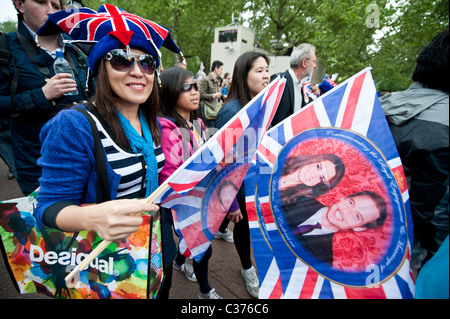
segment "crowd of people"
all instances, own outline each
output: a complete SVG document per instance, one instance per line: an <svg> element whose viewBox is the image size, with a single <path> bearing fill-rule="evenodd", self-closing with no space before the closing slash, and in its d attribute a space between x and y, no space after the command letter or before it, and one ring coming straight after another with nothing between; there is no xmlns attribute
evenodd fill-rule
<svg viewBox="0 0 450 319"><path fill-rule="evenodd" d="M212 61L208 76L201 69L194 75L183 62L161 71L159 49L162 45L176 53L181 53L168 34L162 42L150 43L142 30L122 30L98 28L95 41L87 54L70 43L68 35L57 31L48 16L66 7L64 0L12 0L18 12L18 30L5 36L10 54L0 76L0 107L2 119L1 154L26 197L40 186L36 216L39 223L65 231L95 230L104 240L117 240L128 236L137 230L143 219L134 214L146 211L157 211L159 207L140 198L147 197L206 142L209 136L207 129L220 129L245 105L270 83L277 74L270 76L269 59L265 54L253 51L242 54L237 60L231 73L224 74L222 61ZM381 101L408 177L415 236L411 265L418 275L418 290L424 299L435 289L421 288L432 284L432 271L421 271L421 267L442 267L442 263L430 262L436 256L446 255L448 277L448 238L448 90L448 30L437 36L419 56L413 77L414 83L407 91L383 95ZM294 48L290 57L290 68L281 74L286 80L286 87L271 125L276 125L308 104L309 99L319 96L336 86L329 75L320 84L308 82L318 62L315 47L307 42ZM161 208L163 254L166 277L159 298L168 298L172 280L172 268L181 271L190 280L198 283L198 299L221 299L220 293L210 286L208 279L208 262L213 253L211 245L200 262L188 262L179 250L173 236L173 219L170 210ZM243 185L228 210L215 238L234 243L241 262L241 273L249 294L258 298L259 282L251 257L251 243ZM74 109L73 105L84 108L95 119L102 139L108 165L109 196L102 200L97 197L97 180L91 128L84 114ZM56 74L52 67L57 52L62 49L75 74ZM73 40L85 40L80 32L72 36ZM79 204L95 202L99 205L83 206ZM230 222L235 223L233 232L228 227ZM107 10L114 8L109 5L102 5ZM440 251L440 246L447 247L445 252ZM77 95L66 94L76 90Z"/></svg>

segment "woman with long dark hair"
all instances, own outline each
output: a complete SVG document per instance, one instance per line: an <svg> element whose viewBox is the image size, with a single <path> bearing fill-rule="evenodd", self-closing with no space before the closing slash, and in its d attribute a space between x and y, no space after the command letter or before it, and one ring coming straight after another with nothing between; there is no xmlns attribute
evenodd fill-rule
<svg viewBox="0 0 450 319"><path fill-rule="evenodd" d="M163 43L156 44L148 39L147 34L156 32L135 27L135 21L141 21L140 25L144 25L140 17L129 14L121 25L104 23L96 31L96 41L90 51L88 61L91 74L96 76L97 83L95 96L89 102L78 106L88 112L87 116L73 108L63 110L44 126L40 137L42 142L41 157L37 163L43 168L35 216L39 223L68 232L93 230L104 240L113 241L125 238L137 231L143 220L139 213L157 211L159 207L143 199L153 193L159 185L158 174L164 165L164 156L161 146L161 133L155 116L160 103L156 70L159 64L159 48ZM96 205L81 205L97 202L97 172L93 132L88 120L89 116L95 121L106 157L107 175L111 200L101 201ZM161 215L164 265L171 264L176 252L170 221ZM75 40L84 40L83 26L77 24L69 35ZM119 8L106 4L99 8L99 17L108 12L119 12ZM41 31L43 34L57 30L51 16ZM58 20L71 12L62 11L55 14ZM162 287L161 298L168 298L168 289ZM170 40L170 34L166 33L166 40ZM91 12L90 17L96 17L95 12Z"/></svg>
<svg viewBox="0 0 450 319"><path fill-rule="evenodd" d="M216 126L219 130L224 125L262 90L270 83L269 70L269 59L265 54L252 51L243 54L237 60L234 67L231 86L226 103L218 113L216 121ZM227 217L235 223L233 234L234 243L241 261L241 273L245 281L247 290L255 299L259 294L259 284L254 267L253 267L250 254L250 234L246 209L244 187L242 186L238 192L237 199L240 209L228 213ZM219 229L223 231L223 225Z"/></svg>
<svg viewBox="0 0 450 319"><path fill-rule="evenodd" d="M161 75L161 108L159 114L159 119L162 129L162 148L166 159L165 164L160 174L160 182L162 183L196 151L206 140L205 126L203 122L199 117L199 106L200 94L193 73L187 70L177 67L173 67L165 70ZM192 281L197 281L199 285L198 297L201 299L222 299L209 284L208 279L208 268L209 260L212 254L212 248L210 245L202 258L201 262L193 261L193 266L186 262L186 258L179 251L172 266L186 275L185 276ZM162 208L163 214L172 214L169 209Z"/></svg>
<svg viewBox="0 0 450 319"><path fill-rule="evenodd" d="M281 200L283 204L288 204L295 203L298 198L303 196L315 198L326 193L337 185L342 178L345 172L345 167L342 161L338 156L331 154L314 154L312 155L304 155L294 156L287 158L281 173L278 185Z"/></svg>

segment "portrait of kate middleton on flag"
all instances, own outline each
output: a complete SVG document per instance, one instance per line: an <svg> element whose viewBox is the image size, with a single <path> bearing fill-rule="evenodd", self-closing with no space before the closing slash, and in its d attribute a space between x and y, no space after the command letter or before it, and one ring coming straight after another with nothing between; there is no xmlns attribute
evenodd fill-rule
<svg viewBox="0 0 450 319"><path fill-rule="evenodd" d="M283 206L298 202L298 198L304 197L310 197L315 198L326 193L337 185L344 175L345 167L342 161L338 156L331 154L313 154L309 155L300 155L287 158L278 182L278 187Z"/></svg>

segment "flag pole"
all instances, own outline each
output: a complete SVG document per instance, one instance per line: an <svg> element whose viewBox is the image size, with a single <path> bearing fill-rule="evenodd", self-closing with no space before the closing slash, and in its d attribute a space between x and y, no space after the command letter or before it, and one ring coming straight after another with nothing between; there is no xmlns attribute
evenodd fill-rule
<svg viewBox="0 0 450 319"><path fill-rule="evenodd" d="M70 287L69 284L72 280L74 276L79 270L87 267L91 261L95 259L112 241L103 241L99 246L86 257L69 275L65 277L67 287ZM245 110L251 104L253 100L256 100L268 92L271 87L275 86L279 86L280 83L285 83L285 80L279 76L271 82L268 86L261 91L248 103L236 114L219 130L213 135L215 136L221 134L227 127L229 123L231 123L237 119ZM185 161L181 166L164 181L147 199L148 202L152 202L160 196L167 188L178 172L182 171L189 163L189 161ZM213 138L211 138L205 143L196 152L200 153L205 149L209 147L209 145L213 144Z"/></svg>
<svg viewBox="0 0 450 319"><path fill-rule="evenodd" d="M108 240L103 240L88 256L69 273L65 278L66 286L69 288L74 288L74 284L75 284L72 280L77 272L78 272L82 269L86 268L90 263L92 261L110 245L113 242ZM163 193L168 187L168 183L163 183L149 196L145 199L147 203L151 203Z"/></svg>

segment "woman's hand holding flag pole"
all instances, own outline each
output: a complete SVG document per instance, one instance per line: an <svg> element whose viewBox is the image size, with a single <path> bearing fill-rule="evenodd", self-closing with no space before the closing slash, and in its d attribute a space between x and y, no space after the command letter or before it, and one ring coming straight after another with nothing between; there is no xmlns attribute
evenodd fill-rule
<svg viewBox="0 0 450 319"><path fill-rule="evenodd" d="M69 288L73 288L75 284L73 280L76 274L81 270L85 268L100 254L113 242L108 240L103 240L88 256L69 273L65 278L66 286ZM157 198L167 189L168 185L167 183L163 183L146 199L148 203L153 203L156 198ZM145 215L146 211L139 214L141 215Z"/></svg>

